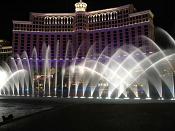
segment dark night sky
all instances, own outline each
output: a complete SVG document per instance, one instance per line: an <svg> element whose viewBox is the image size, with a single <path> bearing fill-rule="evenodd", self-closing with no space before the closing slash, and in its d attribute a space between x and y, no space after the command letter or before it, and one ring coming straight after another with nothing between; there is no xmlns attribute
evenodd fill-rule
<svg viewBox="0 0 175 131"><path fill-rule="evenodd" d="M4 39L11 40L12 24L12 20L28 20L29 18L29 12L57 12L57 13L61 12L65 13L74 12L74 5L78 0L3 0L3 3L1 0L0 5L0 38ZM119 6L132 3L136 7L138 11L141 11L147 9L151 9L155 16L154 21L155 25L161 27L167 31L173 36L175 37L175 32L174 34L175 26L175 10L173 0L84 0L88 5L88 11L100 9L110 8Z"/></svg>

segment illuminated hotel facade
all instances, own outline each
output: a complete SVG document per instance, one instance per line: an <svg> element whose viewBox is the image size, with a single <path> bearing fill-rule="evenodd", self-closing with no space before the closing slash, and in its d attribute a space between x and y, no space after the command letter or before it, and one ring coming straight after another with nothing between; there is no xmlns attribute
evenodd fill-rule
<svg viewBox="0 0 175 131"><path fill-rule="evenodd" d="M72 50L68 52L66 59L70 59L74 58L77 51L80 45L82 46L78 54L78 58L84 58L86 55L89 48L93 45L96 53L101 53L106 46L108 47L108 55L110 56L114 50L122 46L133 45L137 47L145 46L142 51L148 54L154 51L153 47L149 43L142 39L138 36L144 35L154 40L154 32L153 15L151 11L149 10L137 12L133 5L131 4L119 7L100 10L94 11L86 12L87 4L81 1L75 4L75 13L30 13L30 21L13 21L13 43L12 41L13 49L13 54L21 54L25 50L30 58L34 47L35 47L38 54L38 58L42 60L42 47L44 42L46 45L50 45L51 51L51 59L57 58L60 60L64 60L65 58L67 44L69 43L69 45ZM59 43L59 49L55 51L58 41ZM55 56L56 52L59 52L57 56Z"/></svg>

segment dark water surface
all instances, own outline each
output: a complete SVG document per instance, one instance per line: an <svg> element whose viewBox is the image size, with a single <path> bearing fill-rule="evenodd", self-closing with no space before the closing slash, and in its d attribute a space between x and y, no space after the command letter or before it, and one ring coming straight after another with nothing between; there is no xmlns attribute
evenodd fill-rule
<svg viewBox="0 0 175 131"><path fill-rule="evenodd" d="M174 125L175 121L175 101L159 101L155 100L147 101L126 100L128 101L118 100L120 101L112 100L103 100L81 99L74 99L40 98L35 99L33 98L22 99L20 98L18 99L14 98L7 100L1 100L0 98L0 103L2 108L2 112L6 112L8 113L11 111L16 112L16 117L22 115L27 115L24 113L29 113L33 110L35 111L39 111L43 109L51 107L55 107L53 110L45 111L30 116L32 117L25 117L1 126L0 131L46 131L44 130L51 131L109 131L107 130L114 131L161 131L174 131L175 127Z"/></svg>
<svg viewBox="0 0 175 131"><path fill-rule="evenodd" d="M14 100L8 100L0 99L0 122L2 121L2 117L3 115L8 116L9 114L13 114L14 118L17 118L28 115L38 112L45 110L51 109L52 107L52 105L45 103L46 104L42 103L41 104L38 100L38 102L34 101L32 103L31 99L30 101L22 100L24 101Z"/></svg>

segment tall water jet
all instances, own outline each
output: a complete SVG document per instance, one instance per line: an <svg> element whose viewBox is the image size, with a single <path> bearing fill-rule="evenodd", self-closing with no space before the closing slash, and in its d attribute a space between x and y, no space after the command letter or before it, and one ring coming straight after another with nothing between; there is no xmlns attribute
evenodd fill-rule
<svg viewBox="0 0 175 131"><path fill-rule="evenodd" d="M26 95L28 96L32 95L30 96L34 96L34 80L33 82L34 77L33 70L32 72L31 67L29 59L27 53L24 51L21 57L24 58L22 60L23 64L22 62L23 66L23 68L28 71L28 73L25 77L25 80L24 78L27 87L26 88L27 92L26 90ZM28 87L31 85L28 83L32 83L32 86L31 84L32 87ZM32 89L32 92L30 92L30 88Z"/></svg>
<svg viewBox="0 0 175 131"><path fill-rule="evenodd" d="M0 67L0 79L1 77L0 86L0 94L1 96L1 91L3 87L6 82L6 80L8 76L6 72Z"/></svg>
<svg viewBox="0 0 175 131"><path fill-rule="evenodd" d="M51 90L51 64L50 51L50 47L49 44L46 50L45 64L44 62L45 66L44 65L45 69L45 84L47 84L47 89L44 90L47 91L47 95L45 91L45 96L46 96L50 97L51 95L50 90L51 92L50 88Z"/></svg>
<svg viewBox="0 0 175 131"><path fill-rule="evenodd" d="M39 97L39 90L41 90L39 89L39 80L37 78L39 76L38 61L39 59L38 59L37 51L36 51L36 48L34 47L33 51L32 51L32 57L30 59L31 64L30 64L32 68L30 70L31 70L32 75L30 74L30 76L34 76L31 78L31 77L30 77L30 81L29 82L31 82L33 86L32 86L32 96L38 96ZM37 88L36 90L34 89L34 86ZM32 78L36 80L32 81ZM32 69L32 70L31 70ZM36 92L35 91L36 91Z"/></svg>
<svg viewBox="0 0 175 131"><path fill-rule="evenodd" d="M67 63L66 60L67 62L67 56L69 48L70 43L68 40L66 47L66 51L64 55L63 63L62 68L62 78L61 79L62 83L61 86L62 84L61 89L61 93L63 98L63 94L64 92L63 93L64 84L64 80L66 69L67 64L66 66ZM69 96L69 88L68 90L68 98ZM66 83L66 85L67 85L67 84Z"/></svg>
<svg viewBox="0 0 175 131"><path fill-rule="evenodd" d="M54 88L55 94L53 95L57 96L57 95L58 86L57 88L58 83L58 59L59 51L58 53L59 49L59 41L57 41L56 48L55 47L55 52L56 52L54 60L55 62L55 86Z"/></svg>

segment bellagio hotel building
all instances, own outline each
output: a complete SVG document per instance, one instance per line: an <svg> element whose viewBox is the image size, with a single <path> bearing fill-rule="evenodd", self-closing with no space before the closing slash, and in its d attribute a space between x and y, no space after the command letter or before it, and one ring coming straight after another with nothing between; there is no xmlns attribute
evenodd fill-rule
<svg viewBox="0 0 175 131"><path fill-rule="evenodd" d="M30 17L29 21L13 21L13 54L17 54L21 55L23 51L26 51L30 59L31 58L33 48L35 47L38 54L38 58L42 60L42 49L43 43L50 45L51 59L55 59L55 57L59 60L65 60L66 50L67 49L69 50L66 59L70 59L74 58L77 51L80 46L79 52L77 58L83 59L86 55L89 48L93 45L93 50L94 48L96 54L100 54L106 46L108 49L108 56L112 55L113 51L121 47L127 47L127 45L133 45L137 47L145 46L141 50L147 54L154 52L153 47L145 40L138 36L144 35L154 40L154 34L153 13L149 10L141 11L137 11L132 4L130 4L114 8L105 9L86 12L87 4L81 1L75 4L75 13L30 13ZM59 47L57 51L56 49L57 43L59 43ZM54 55L58 53L58 57ZM69 45L68 49L67 47L68 43Z"/></svg>

